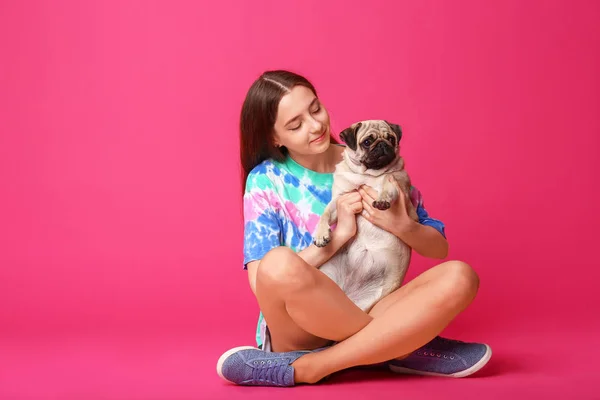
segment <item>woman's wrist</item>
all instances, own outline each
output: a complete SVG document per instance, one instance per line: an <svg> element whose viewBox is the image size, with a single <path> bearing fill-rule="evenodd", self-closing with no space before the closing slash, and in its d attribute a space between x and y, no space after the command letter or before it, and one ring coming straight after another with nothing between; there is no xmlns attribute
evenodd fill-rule
<svg viewBox="0 0 600 400"><path fill-rule="evenodd" d="M332 239L330 243L330 244L334 243L335 252L336 252L348 242L355 234L349 233L339 230L336 230L332 231Z"/></svg>
<svg viewBox="0 0 600 400"><path fill-rule="evenodd" d="M406 223L401 224L400 223L392 233L401 240L406 242L406 238L411 235L419 229L419 223L409 218Z"/></svg>
<svg viewBox="0 0 600 400"><path fill-rule="evenodd" d="M448 253L448 243L444 236L439 233L435 228L423 225L417 221L411 220L409 222L398 227L393 233L401 240L419 254L423 256L438 259L442 259L446 257Z"/></svg>
<svg viewBox="0 0 600 400"><path fill-rule="evenodd" d="M331 239L329 243L323 247L318 247L313 243L302 251L297 254L311 265L317 268L326 262L342 247L349 241L352 236L340 231L335 230L331 232Z"/></svg>

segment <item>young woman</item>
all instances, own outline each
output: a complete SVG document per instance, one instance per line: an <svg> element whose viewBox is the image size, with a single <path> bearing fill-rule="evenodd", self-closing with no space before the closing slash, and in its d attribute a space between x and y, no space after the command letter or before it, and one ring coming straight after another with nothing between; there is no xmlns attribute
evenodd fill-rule
<svg viewBox="0 0 600 400"><path fill-rule="evenodd" d="M344 149L331 135L329 115L312 84L302 76L286 71L269 71L260 76L249 89L241 112L241 161L243 170L245 235L244 250L244 266L248 271L249 283L261 310L257 331L257 348L239 347L225 352L217 362L217 372L225 380L241 385L292 386L298 383L315 383L335 372L355 366L385 363L395 372L458 377L470 375L484 366L492 356L489 345L446 339L436 336L473 301L478 289L478 276L470 266L461 261L448 261L433 267L381 300L367 314L359 308L318 267L334 255L356 232L356 215L360 214L376 225L394 234L423 256L439 259L446 258L448 249L443 222L428 216L420 192L413 186L411 198L419 216L419 223L408 217L403 195L387 210L381 211L370 206L377 193L369 187L341 196L337 203L338 222L328 246L319 248L312 244L312 234L320 215L331 198L333 173Z"/></svg>

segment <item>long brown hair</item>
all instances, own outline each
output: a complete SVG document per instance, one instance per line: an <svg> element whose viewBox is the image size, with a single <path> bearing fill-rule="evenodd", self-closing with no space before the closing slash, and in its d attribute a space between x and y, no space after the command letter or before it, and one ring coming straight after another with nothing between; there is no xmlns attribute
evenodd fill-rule
<svg viewBox="0 0 600 400"><path fill-rule="evenodd" d="M242 107L240 121L240 152L242 188L242 193L244 193L247 178L251 170L265 160L270 158L281 162L287 157L287 149L283 147L276 147L273 142L272 137L277 114L278 106L282 97L289 92L296 86L303 86L309 89L318 97L315 87L305 78L295 73L283 70L265 71L251 86L246 96ZM331 143L338 142L331 136Z"/></svg>

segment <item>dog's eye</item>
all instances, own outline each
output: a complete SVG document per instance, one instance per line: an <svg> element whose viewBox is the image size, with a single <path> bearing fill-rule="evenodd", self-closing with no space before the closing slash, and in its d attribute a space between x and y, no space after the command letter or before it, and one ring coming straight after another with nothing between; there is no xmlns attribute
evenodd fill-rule
<svg viewBox="0 0 600 400"><path fill-rule="evenodd" d="M391 136L389 138L390 143L392 144L390 145L395 145L395 137Z"/></svg>
<svg viewBox="0 0 600 400"><path fill-rule="evenodd" d="M372 140L370 138L365 140L362 143L363 146L367 147L371 145L372 144Z"/></svg>

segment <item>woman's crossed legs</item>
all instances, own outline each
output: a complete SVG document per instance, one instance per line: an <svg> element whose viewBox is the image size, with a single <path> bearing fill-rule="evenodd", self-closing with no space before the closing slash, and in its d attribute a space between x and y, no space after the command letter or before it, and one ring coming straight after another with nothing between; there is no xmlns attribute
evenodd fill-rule
<svg viewBox="0 0 600 400"><path fill-rule="evenodd" d="M426 271L377 303L368 314L364 312L353 303L334 282L321 272L308 264L293 251L285 247L279 247L269 252L261 261L257 271L256 292L259 305L270 331L272 350L276 352L286 352L323 347L333 341L338 343L319 352L311 352L300 357L292 364L295 370L294 379L296 383L314 383L335 372L355 366L374 364L405 356L432 340L461 312L472 302L476 295L479 284L478 276L470 266L460 261L445 262Z"/></svg>
<svg viewBox="0 0 600 400"><path fill-rule="evenodd" d="M222 378L242 384L271 384L282 385L281 380L287 380L286 386L296 383L314 383L335 372L355 366L375 364L406 357L432 340L461 312L474 300L479 286L478 276L470 266L460 261L449 261L433 267L378 302L367 314L355 305L334 282L321 272L308 264L293 251L285 247L279 247L270 251L261 261L257 271L256 294L260 308L269 328L272 353L240 351L234 363L232 355L238 349L233 349L223 355L218 363L217 369ZM422 371L425 375L465 376L481 368L489 359L491 352L488 345L456 343L465 354L464 358L457 354L463 370L438 373ZM246 368L242 377L228 378L225 369L238 369L241 364L256 365L262 369L254 371ZM425 351L423 356L446 357L443 350L449 350L449 358L453 358L457 348L444 348L445 343L438 343L442 350ZM282 359L291 364L294 376L289 376L289 368L286 376L275 376ZM315 352L297 350L317 349L329 345L333 340L337 344ZM396 365L398 372L407 369ZM452 368L457 368L455 359Z"/></svg>

